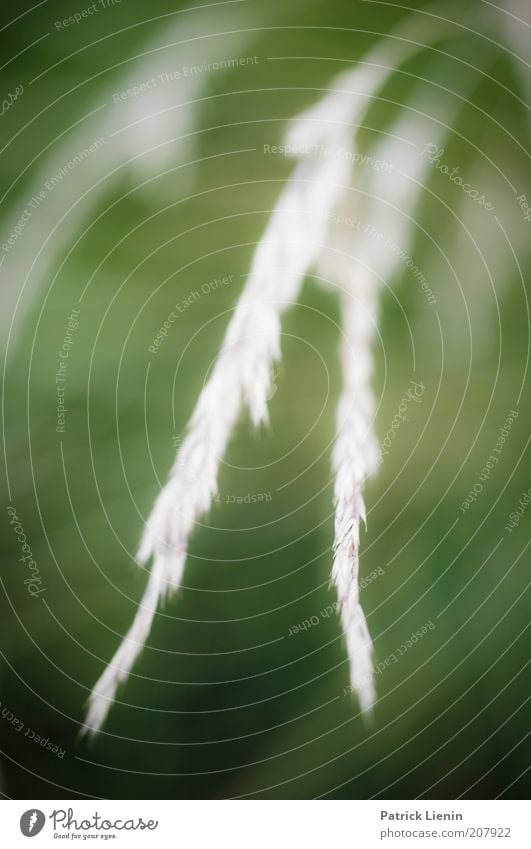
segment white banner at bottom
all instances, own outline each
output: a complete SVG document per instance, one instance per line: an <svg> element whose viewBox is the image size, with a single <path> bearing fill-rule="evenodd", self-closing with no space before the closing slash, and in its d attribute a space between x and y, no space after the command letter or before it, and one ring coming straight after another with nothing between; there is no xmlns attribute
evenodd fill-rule
<svg viewBox="0 0 531 849"><path fill-rule="evenodd" d="M361 848L410 846L425 847L506 847L510 849L528 849L531 845L527 803L522 801L363 801L355 800L333 801L201 801L146 800L124 801L5 800L0 803L0 823L1 845L8 847L29 846L28 841L35 838L34 848L70 844L125 847L167 847L185 846L191 849L280 849L297 845L306 849L328 849L332 846Z"/></svg>

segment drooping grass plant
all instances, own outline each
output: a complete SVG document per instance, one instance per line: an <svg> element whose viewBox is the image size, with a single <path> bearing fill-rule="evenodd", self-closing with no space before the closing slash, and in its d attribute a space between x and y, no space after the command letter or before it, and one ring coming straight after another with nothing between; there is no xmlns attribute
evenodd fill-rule
<svg viewBox="0 0 531 849"><path fill-rule="evenodd" d="M379 294L397 261L396 255L362 233L351 231L345 221L376 215L381 229L398 244L408 243L411 219L423 186L428 161L419 155L419 141L429 107L416 97L372 151L373 160L394 162L391 173L371 168L358 184L352 175L359 131L373 100L398 68L427 44L447 35L447 28L441 21L412 15L355 67L334 79L325 98L295 119L284 141L297 159L295 169L281 192L255 252L248 279L227 328L216 363L200 395L166 483L157 498L145 526L138 553L139 563L151 565L147 586L130 629L92 691L83 732L98 733L115 698L119 684L125 681L147 638L160 601L180 588L191 533L196 523L210 508L217 489L219 466L240 413L246 407L255 427L267 421L271 368L280 357L280 322L283 311L296 302L305 276L312 271L338 291L342 312L341 357L343 384L338 406L333 456L335 513L332 582L336 589L349 661L351 685L363 711L370 711L376 699L372 668L372 644L359 596L360 525L365 522L364 484L378 467L378 447L374 429L375 402L371 385ZM441 140L456 114L456 103L443 107L431 128L431 141Z"/></svg>

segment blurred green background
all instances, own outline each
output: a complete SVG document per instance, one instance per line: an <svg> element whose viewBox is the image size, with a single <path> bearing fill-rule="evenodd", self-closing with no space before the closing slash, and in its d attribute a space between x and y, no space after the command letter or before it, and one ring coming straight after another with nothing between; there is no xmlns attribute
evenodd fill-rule
<svg viewBox="0 0 531 849"><path fill-rule="evenodd" d="M385 662L425 622L436 626L376 678L379 697L372 723L363 723L354 698L343 695L349 671L338 620L319 614L336 599L329 583L333 519L330 455L340 383L338 297L311 278L283 320L282 363L276 370L270 429L256 435L243 415L220 473L220 499L193 535L183 589L159 611L147 646L95 743L76 739L90 690L128 628L147 578L133 560L142 524L165 477L250 266L251 256L293 163L281 156L263 155L263 144L279 144L290 118L317 100L337 72L360 60L407 13L403 4L342 1L227 4L214 11L181 12L181 3L112 3L61 30L54 23L89 5L51 2L2 11L2 97L22 85L23 93L1 117L2 243L44 178L102 134L107 142L54 187L3 261L4 429L4 501L16 508L46 591L33 599L23 582L27 573L6 511L2 525L1 707L2 793L11 798L109 797L114 798L370 798L522 797L528 792L528 574L529 510L510 532L505 527L531 482L527 463L529 314L523 278L529 263L528 230L516 195L529 194L525 87L500 12L479 2L467 4L470 17L434 50L424 50L391 79L360 130L361 149L369 151L424 78L427 102L446 96L430 79L465 97L445 141L445 157L494 201L500 226L435 168L429 170L408 249L435 293L438 307L432 310L406 266L398 261L382 300L380 338L375 348L378 437L383 439L412 378L427 387L367 490L368 530L362 534L361 576L383 572L361 591L378 662ZM210 42L175 44L209 30L234 34L217 37L219 57L259 57L253 64L199 74L191 127L178 125L191 92L177 81L116 103L112 97L133 82L204 60ZM81 310L67 364L65 433L56 433L58 355L72 308ZM519 412L496 467L476 502L463 514L459 508L480 475L511 409ZM148 349L171 310L204 284L231 275L230 284L210 289L181 313L155 356ZM13 726L10 714L64 751L60 758ZM463 5L447 2L436 7L448 19L462 21ZM139 123L111 137L111 133L162 108L164 117ZM314 615L319 624L289 637L290 628ZM260 493L268 500L238 504L233 498ZM157 149L158 140L186 136Z"/></svg>

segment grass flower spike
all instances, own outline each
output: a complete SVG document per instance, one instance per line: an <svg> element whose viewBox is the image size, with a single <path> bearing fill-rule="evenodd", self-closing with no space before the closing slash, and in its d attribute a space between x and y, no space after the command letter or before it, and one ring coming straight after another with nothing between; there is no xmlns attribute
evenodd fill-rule
<svg viewBox="0 0 531 849"><path fill-rule="evenodd" d="M152 563L146 589L128 633L92 691L83 733L98 733L116 696L117 686L125 681L148 636L159 602L180 587L190 538L196 522L209 510L217 489L218 468L242 408L248 408L254 426L267 422L271 375L280 355L280 316L297 300L305 275L312 269L337 289L341 297L343 342L340 350L344 382L337 413L337 431L332 463L335 476L335 532L332 579L337 591L349 659L351 684L365 712L374 704L371 639L360 603L358 586L360 523L366 520L362 486L378 465L378 449L372 428L376 404L371 390L372 354L379 289L395 258L372 249L368 238L359 243L338 224L338 211L355 209L360 197L390 197L388 209L402 209L401 215L391 214L389 224L400 227L416 196L411 184L419 177L419 155L413 156L415 175L395 177L383 188L381 173L370 170L370 183L362 194L352 178L359 129L374 97L397 67L418 50L414 25L398 30L390 45L377 46L355 69L340 74L322 100L293 121L284 143L298 160L293 173L281 193L254 255L248 278L229 324L219 355L199 397L167 481L147 519L137 558L143 564ZM423 22L422 42L441 32L435 25L430 37ZM386 145L397 145L394 133L389 135Z"/></svg>

